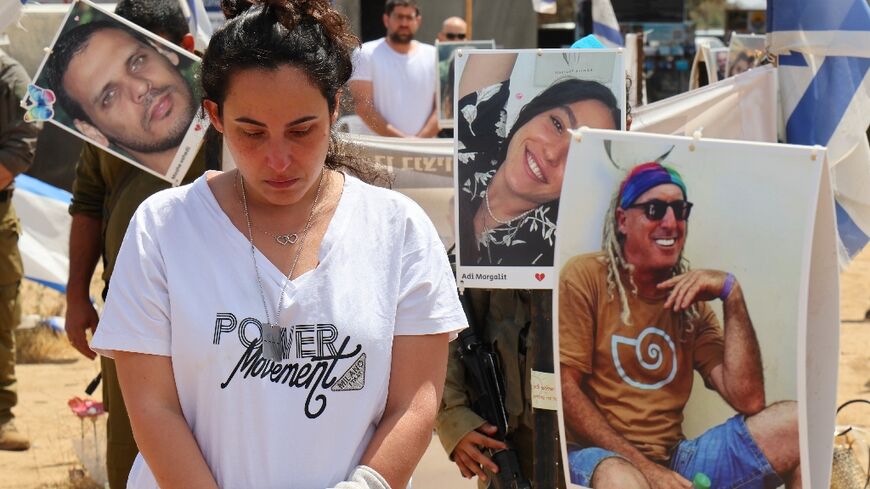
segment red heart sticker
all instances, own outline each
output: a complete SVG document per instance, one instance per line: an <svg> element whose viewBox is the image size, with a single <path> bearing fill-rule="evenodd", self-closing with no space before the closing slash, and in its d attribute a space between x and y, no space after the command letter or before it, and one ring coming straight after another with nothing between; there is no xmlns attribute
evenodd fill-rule
<svg viewBox="0 0 870 489"><path fill-rule="evenodd" d="M545 278L545 274L543 273L537 273L536 272L535 277L539 282L543 280Z"/></svg>
<svg viewBox="0 0 870 489"><path fill-rule="evenodd" d="M521 100L522 100L523 96L523 94L522 93L518 93L515 95L516 99Z"/></svg>
<svg viewBox="0 0 870 489"><path fill-rule="evenodd" d="M202 126L198 123L194 126L195 131L200 131L202 128Z"/></svg>

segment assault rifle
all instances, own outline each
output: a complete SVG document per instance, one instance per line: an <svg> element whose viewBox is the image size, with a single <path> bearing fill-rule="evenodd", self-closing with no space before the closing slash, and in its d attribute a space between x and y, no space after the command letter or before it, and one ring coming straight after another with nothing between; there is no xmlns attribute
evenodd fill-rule
<svg viewBox="0 0 870 489"><path fill-rule="evenodd" d="M489 344L481 341L476 332L478 328L473 308L467 295L461 294L460 299L471 327L460 333L458 339L458 355L466 371L466 378L470 384L471 406L475 412L498 429L493 437L505 443L508 427L508 417L505 405L505 395L504 384L499 357ZM488 455L499 468L499 473L492 474L490 487L494 489L532 489L529 481L522 475L517 453L513 448L509 448L500 450L487 449Z"/></svg>

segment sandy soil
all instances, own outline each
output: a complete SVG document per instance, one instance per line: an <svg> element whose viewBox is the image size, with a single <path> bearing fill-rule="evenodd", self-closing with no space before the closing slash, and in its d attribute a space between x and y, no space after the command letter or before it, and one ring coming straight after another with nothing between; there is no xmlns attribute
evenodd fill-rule
<svg viewBox="0 0 870 489"><path fill-rule="evenodd" d="M18 365L20 402L16 412L18 416L15 424L32 440L33 446L28 452L0 452L0 489L66 488L79 487L70 482L70 472L81 467L72 448L73 441L81 437L82 425L67 407L67 400L74 396L84 396L84 388L98 372L98 363L78 357L68 362ZM838 403L858 397L870 400L870 321L864 318L870 306L870 248L867 248L841 276L841 349ZM415 474L414 489L475 488L476 484L460 477L454 465L448 461L437 439L434 439ZM29 286L29 308L62 315L49 293ZM856 406L839 417L839 422L870 427L870 410L864 406ZM99 391L93 396L99 399Z"/></svg>

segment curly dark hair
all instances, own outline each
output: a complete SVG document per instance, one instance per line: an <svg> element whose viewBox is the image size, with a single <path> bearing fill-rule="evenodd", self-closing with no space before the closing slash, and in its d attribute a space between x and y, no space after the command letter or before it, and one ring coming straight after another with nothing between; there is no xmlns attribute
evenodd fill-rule
<svg viewBox="0 0 870 489"><path fill-rule="evenodd" d="M223 0L221 7L229 19L212 37L202 60L201 77L205 99L215 102L220 116L232 75L241 71L252 69L273 71L285 65L296 67L306 74L310 82L317 87L327 102L330 114L336 110L337 95L347 83L352 73L352 51L361 44L351 31L345 18L331 7L329 0L270 0L250 2L246 0ZM343 167L371 183L388 183L387 175L354 156L348 147L333 133L326 159L326 166L333 169ZM285 87L289 94L293 87Z"/></svg>

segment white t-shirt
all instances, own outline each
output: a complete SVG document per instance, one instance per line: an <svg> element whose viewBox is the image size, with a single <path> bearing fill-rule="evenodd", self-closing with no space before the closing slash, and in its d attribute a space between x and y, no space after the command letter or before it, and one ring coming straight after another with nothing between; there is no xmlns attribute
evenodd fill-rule
<svg viewBox="0 0 870 489"><path fill-rule="evenodd" d="M170 356L182 412L220 488L326 488L344 480L360 460L386 407L393 336L454 332L467 324L457 297L455 282L442 243L427 216L414 202L393 191L370 186L346 175L343 194L320 247L319 266L288 283L279 324L288 327L290 358L277 366L259 355L259 322L266 318L253 267L248 238L234 226L218 204L203 176L190 185L159 192L140 205L129 227L116 263L106 306L92 345L96 350L110 357L115 350ZM273 311L286 276L258 251L256 256L268 305ZM158 488L153 475L140 453L130 473L128 488Z"/></svg>
<svg viewBox="0 0 870 489"><path fill-rule="evenodd" d="M366 42L354 54L354 70L351 80L372 81L374 107L386 121L404 133L413 136L421 130L434 110L436 65L436 52L434 46L414 41L415 47L409 54L402 54L393 50L384 38Z"/></svg>

